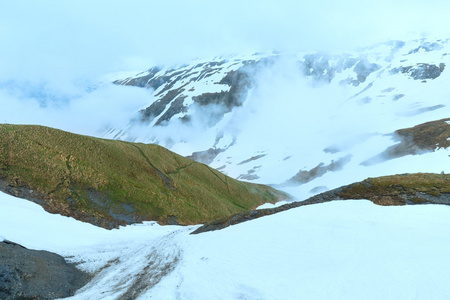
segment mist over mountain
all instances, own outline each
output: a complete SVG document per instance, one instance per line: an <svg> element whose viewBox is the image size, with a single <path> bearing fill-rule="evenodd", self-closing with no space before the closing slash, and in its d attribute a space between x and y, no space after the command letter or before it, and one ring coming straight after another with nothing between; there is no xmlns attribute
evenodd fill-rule
<svg viewBox="0 0 450 300"><path fill-rule="evenodd" d="M449 172L448 167L431 163L435 156L445 157L446 144L420 150L421 146L410 143L408 147L417 151L405 149L396 155L383 155L389 148L399 144L403 138L395 131L449 117L449 110L447 98L450 91L447 87L450 41L421 39L412 41L390 41L357 51L338 54L310 53L273 53L234 57L218 57L210 61L197 61L174 68L152 68L135 76L115 81L117 85L133 86L152 91L154 95L127 125L111 127L104 136L109 138L143 142L157 143L174 151L209 165L232 177L258 183L273 184L288 191L302 199L318 192L375 176L413 172Z"/></svg>
<svg viewBox="0 0 450 300"><path fill-rule="evenodd" d="M449 2L444 0L316 1L180 1L86 1L19 0L0 3L0 237L0 299L133 299L449 299L450 168L450 49Z"/></svg>

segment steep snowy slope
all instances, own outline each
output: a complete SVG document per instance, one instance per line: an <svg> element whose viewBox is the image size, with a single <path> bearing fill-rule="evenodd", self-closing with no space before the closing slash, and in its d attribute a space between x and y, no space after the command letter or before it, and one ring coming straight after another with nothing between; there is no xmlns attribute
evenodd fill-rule
<svg viewBox="0 0 450 300"><path fill-rule="evenodd" d="M1 193L0 201L0 241L5 238L34 249L43 249L63 255L83 269L95 273L94 278L71 299L317 299L447 299L450 295L450 288L447 281L450 265L449 256L448 229L450 225L450 210L448 206L432 205L425 206L383 207L362 200L333 202L302 207L217 231L195 235L188 235L197 227L161 226L151 222L124 227L110 231L66 217L46 213L39 205Z"/></svg>
<svg viewBox="0 0 450 300"><path fill-rule="evenodd" d="M114 83L154 89L154 96L129 124L119 124L104 135L109 138L158 143L176 152L208 164L232 177L254 182L277 185L300 198L369 177L408 172L449 172L448 151L441 147L437 152L415 151L417 155L392 159L373 159L400 142L393 133L397 130L450 117L449 103L450 91L448 85L450 74L446 69L449 64L450 44L448 40L422 40L408 42L394 41L346 54L256 54L245 57L218 58L208 61L199 61L172 69L153 68L148 71ZM443 159L441 164L430 163L437 155Z"/></svg>

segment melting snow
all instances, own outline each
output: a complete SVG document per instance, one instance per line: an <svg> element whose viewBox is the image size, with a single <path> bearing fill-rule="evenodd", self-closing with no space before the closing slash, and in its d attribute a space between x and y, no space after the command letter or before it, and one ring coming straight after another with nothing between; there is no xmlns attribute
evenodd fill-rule
<svg viewBox="0 0 450 300"><path fill-rule="evenodd" d="M151 222L108 231L73 219L47 213L36 204L4 194L0 194L0 234L6 238L30 248L49 250L68 257L69 261L81 263L80 268L96 273L95 278L70 299L116 299L121 296L137 299L425 299L445 299L450 297L450 286L447 281L450 264L448 257L450 250L450 206L428 205L396 207L381 207L364 200L340 201L303 207L229 227L223 230L194 235L188 234L197 227L161 226Z"/></svg>

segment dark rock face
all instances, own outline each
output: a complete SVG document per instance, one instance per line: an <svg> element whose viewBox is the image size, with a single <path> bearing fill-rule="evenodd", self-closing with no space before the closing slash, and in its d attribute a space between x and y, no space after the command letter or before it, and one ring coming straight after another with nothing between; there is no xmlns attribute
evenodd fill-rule
<svg viewBox="0 0 450 300"><path fill-rule="evenodd" d="M192 78L180 88L172 89L175 83L186 78L195 73L192 69L160 76L155 76L157 72L150 72L150 74L127 81L117 81L116 84L135 85L140 87L157 88L165 84L167 85L155 96L162 96L161 98L153 103L145 109L141 111L141 120L145 122L150 122L156 118L158 118L154 125L164 125L164 123L170 121L173 116L180 113L186 113L188 110L184 103L184 99L187 98L183 93L187 84L194 81L198 81L211 76L219 70L213 67L219 66L223 63L210 63L203 65L201 64L193 68L203 68L198 76ZM216 105L220 105L224 107L222 114L231 111L235 106L240 106L248 90L251 86L249 76L244 70L229 71L219 83L230 86L230 91L211 93L204 93L200 95L191 97L194 102L201 106ZM183 121L189 121L189 116L184 116ZM220 120L220 116L214 116L214 119ZM170 107L164 112L168 106ZM169 70L168 73L174 70Z"/></svg>
<svg viewBox="0 0 450 300"><path fill-rule="evenodd" d="M74 199L70 197L68 199L68 207L64 207L53 202L49 194L45 194L34 191L26 184L19 181L11 182L0 176L0 191L13 196L31 201L40 205L49 213L56 213L73 217L79 220L93 224L97 226L110 229L116 228L120 225L132 224L143 220L135 216L131 207L124 209L125 213L123 214L113 212L110 207L108 195L102 193L93 189L87 188L85 190L87 198L94 204L107 210L112 219L108 220L103 218L98 218L94 216L85 214L79 211L73 207Z"/></svg>
<svg viewBox="0 0 450 300"><path fill-rule="evenodd" d="M142 121L146 121L149 122L160 115L165 109L167 105L179 96L185 89L180 88L178 89L168 91L166 95L160 99L154 102L147 108L141 111L142 116L141 117ZM171 113L166 113L163 118L160 118L156 123L161 123L165 120L167 120L175 114L182 111L182 107L177 107L177 104L172 104L172 108Z"/></svg>
<svg viewBox="0 0 450 300"><path fill-rule="evenodd" d="M241 106L245 100L250 89L255 86L254 75L264 69L273 65L281 58L277 56L270 56L257 60L246 60L235 63L241 65L237 69L224 72L222 65L228 61L201 63L192 67L181 67L164 71L156 67L150 69L141 76L115 81L115 84L143 87L157 90L155 95L156 101L146 108L140 111L140 120L147 123L153 122L153 126L163 126L175 116L181 114L180 119L185 122L190 122L191 116L189 108L192 102L201 107L207 107L211 105L220 106L224 109L209 116L212 121L208 125L213 126L222 118L225 113L230 112L233 108ZM344 70L352 68L355 74L353 78L348 78L346 82L356 86L365 81L370 74L380 69L379 65L370 62L366 59L348 57L340 58L337 63L330 63L330 58L337 58L324 55L309 54L304 56L303 60L297 60L298 69L301 74L312 78L317 82L330 82L336 75ZM194 87L188 88L190 84L203 81L220 72L223 72L222 78L218 81L211 83L230 87L221 91L209 92L188 96L189 92L196 92ZM192 101L184 102L188 97L192 97Z"/></svg>
<svg viewBox="0 0 450 300"><path fill-rule="evenodd" d="M11 243L0 242L0 299L4 300L21 299L51 299L68 297L74 295L75 291L85 285L90 280L90 275L81 271L72 265L67 263L64 258L56 254L46 251L29 250L17 244Z"/></svg>
<svg viewBox="0 0 450 300"><path fill-rule="evenodd" d="M419 80L434 79L440 76L443 71L444 71L445 67L445 63L440 63L439 66L432 64L420 63L415 66L409 66L396 68L391 70L391 74L403 73L408 75L415 80Z"/></svg>
<svg viewBox="0 0 450 300"><path fill-rule="evenodd" d="M232 71L227 74L218 84L225 84L230 86L230 91L226 93L226 95L222 101L218 101L217 103L223 103L228 110L230 110L234 107L242 105L243 101L247 94L248 89L252 87L252 83L250 77L245 69L241 71ZM212 103L208 101L204 104Z"/></svg>
<svg viewBox="0 0 450 300"><path fill-rule="evenodd" d="M312 83L319 85L336 80L343 86L349 85L355 87L365 85L364 89L353 97L357 96L372 86L372 82L366 82L378 71L380 75L385 71L395 74L404 74L412 79L424 82L439 77L445 69L445 63L408 63L408 56L414 57L414 53L423 52L440 51L448 41L439 40L430 42L424 39L419 41L419 45L414 45L399 64L383 66L378 58L374 58L364 52L358 55L348 54L335 55L320 53L314 53L306 54L301 58L285 54L274 53L263 56L256 55L248 59L224 59L166 69L154 68L130 78L114 81L115 84L135 86L155 89L155 99L153 103L141 111L135 120L140 120L153 126L164 126L177 118L185 124L197 119L195 111L200 105L200 114L202 119L210 119L206 125L210 127L215 125L222 119L223 115L242 105L246 100L249 90L257 86L257 75L266 68L274 65L278 62L285 62L286 57L294 65L300 74L310 78ZM406 46L405 42L399 41L391 41L383 44L391 49L384 58L384 62L391 62L396 53ZM393 97L394 102L399 100L404 94L398 94ZM371 99L363 97L361 103L369 103ZM218 110L214 112L215 106L220 106Z"/></svg>

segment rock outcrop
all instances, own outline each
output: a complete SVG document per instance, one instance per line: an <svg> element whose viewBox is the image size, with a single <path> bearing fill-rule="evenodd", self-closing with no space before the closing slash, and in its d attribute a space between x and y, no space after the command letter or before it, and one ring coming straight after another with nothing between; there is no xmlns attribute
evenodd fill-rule
<svg viewBox="0 0 450 300"><path fill-rule="evenodd" d="M353 200L366 199L371 201L375 204L384 206L403 205L428 204L439 204L450 205L450 175L444 174L435 174L419 173L417 174L405 174L366 179L361 182L355 183L322 193L303 201L293 202L274 208L248 211L233 215L205 224L194 231L190 234L195 234L222 229L226 227L276 213L303 206L333 201L355 199Z"/></svg>
<svg viewBox="0 0 450 300"><path fill-rule="evenodd" d="M8 241L0 242L0 299L4 300L27 299L52 299L68 297L74 295L75 291L85 285L90 279L90 275L78 269L73 265L66 262L64 258L59 255L46 251L40 251L27 249L22 246Z"/></svg>

